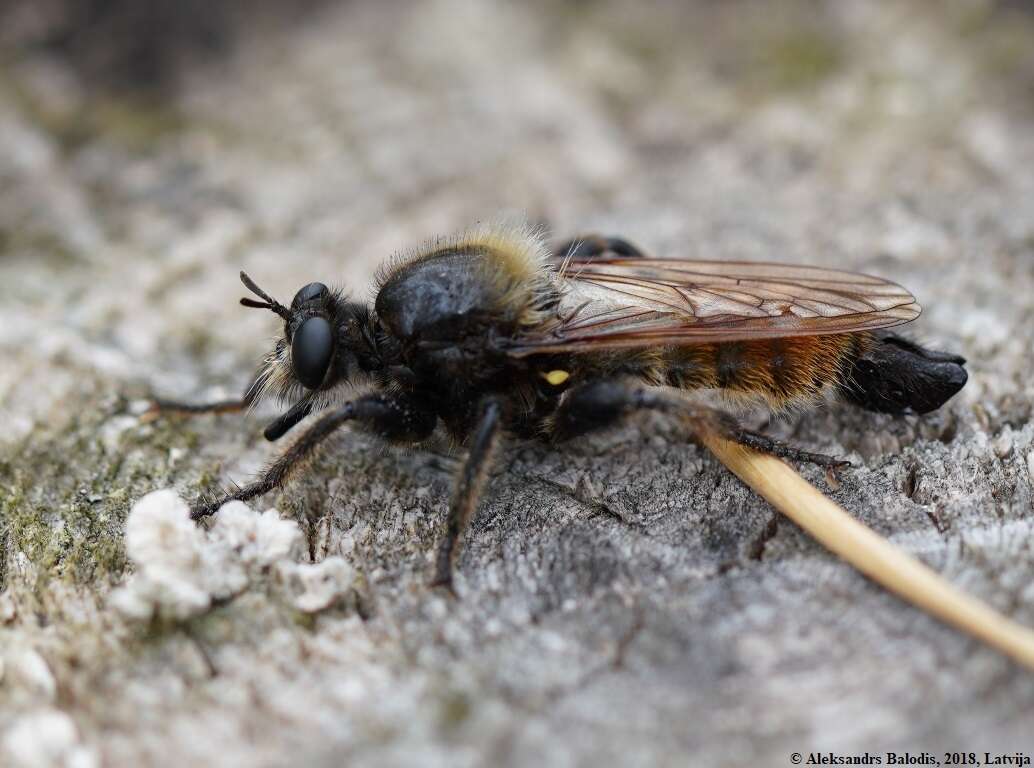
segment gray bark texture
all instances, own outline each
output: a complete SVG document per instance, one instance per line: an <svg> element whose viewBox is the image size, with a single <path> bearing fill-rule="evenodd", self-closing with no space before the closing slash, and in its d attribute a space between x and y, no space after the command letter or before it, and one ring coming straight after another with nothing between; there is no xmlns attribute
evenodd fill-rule
<svg viewBox="0 0 1034 768"><path fill-rule="evenodd" d="M658 256L798 262L877 273L911 288L925 308L911 336L969 358L970 384L942 410L924 417L887 418L836 405L771 421L769 433L855 462L834 491L813 468L801 472L869 526L1017 621L1034 626L1032 331L1034 320L1034 14L1022 2L751 3L299 3L81 3L0 3L0 744L0 766L400 766L789 765L791 753L869 754L1034 751L1034 676L878 588L775 513L676 426L655 415L559 449L526 443L505 447L458 564L457 600L427 588L451 481L430 453L390 450L346 428L290 486L203 530L125 525L135 504L149 492L172 487L184 500L249 478L280 450L260 437L273 411L140 423L141 404L149 394L200 400L236 395L269 348L275 317L238 306L240 268L284 302L303 284L319 279L367 299L377 264L426 241L508 213L547 225L556 239L587 231L622 235Z"/></svg>

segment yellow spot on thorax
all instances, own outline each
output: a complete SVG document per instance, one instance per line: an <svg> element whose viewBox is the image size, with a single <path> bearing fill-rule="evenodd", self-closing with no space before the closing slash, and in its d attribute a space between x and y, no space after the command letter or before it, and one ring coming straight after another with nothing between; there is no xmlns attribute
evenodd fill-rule
<svg viewBox="0 0 1034 768"><path fill-rule="evenodd" d="M567 371L557 369L541 374L550 385L555 386L559 386L568 380L571 374Z"/></svg>

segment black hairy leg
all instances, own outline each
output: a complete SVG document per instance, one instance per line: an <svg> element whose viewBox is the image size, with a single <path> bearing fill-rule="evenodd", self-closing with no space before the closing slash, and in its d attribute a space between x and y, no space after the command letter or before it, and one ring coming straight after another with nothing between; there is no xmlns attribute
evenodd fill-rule
<svg viewBox="0 0 1034 768"><path fill-rule="evenodd" d="M615 237L606 237L595 234L590 234L565 241L554 249L554 257L559 259L570 258L577 260L582 260L607 254L628 258L644 258L645 254L636 246L621 238Z"/></svg>
<svg viewBox="0 0 1034 768"><path fill-rule="evenodd" d="M549 423L555 440L562 441L593 431L613 426L633 411L652 410L667 413L697 433L712 432L752 449L795 461L814 464L827 469L837 469L850 466L849 462L827 455L803 451L763 435L744 429L731 415L659 390L615 380L605 379L585 384L568 391Z"/></svg>
<svg viewBox="0 0 1034 768"><path fill-rule="evenodd" d="M232 500L246 501L281 487L292 474L309 458L320 444L346 422L354 422L363 429L392 442L413 443L429 438L435 427L438 417L408 396L373 393L343 405L320 418L254 481L214 501L196 503L190 515L196 520L214 513L224 504Z"/></svg>
<svg viewBox="0 0 1034 768"><path fill-rule="evenodd" d="M756 432L737 427L729 434L725 435L740 444L752 449L778 457L802 463L809 463L830 470L834 471L850 467L851 463L846 460L824 454L803 451L785 443Z"/></svg>
<svg viewBox="0 0 1034 768"><path fill-rule="evenodd" d="M501 439L502 407L501 402L493 397L482 402L477 423L471 441L468 455L459 472L451 499L446 531L438 550L433 586L442 586L452 591L452 577L460 539L469 526L472 515L476 508L493 463L494 455Z"/></svg>
<svg viewBox="0 0 1034 768"><path fill-rule="evenodd" d="M269 424L262 433L268 441L276 441L311 413L313 405L313 399L307 396L300 400L286 412Z"/></svg>

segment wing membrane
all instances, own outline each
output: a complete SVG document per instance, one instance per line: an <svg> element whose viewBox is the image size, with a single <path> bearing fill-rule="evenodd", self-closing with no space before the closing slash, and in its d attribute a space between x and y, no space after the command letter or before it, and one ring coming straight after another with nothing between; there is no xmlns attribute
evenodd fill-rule
<svg viewBox="0 0 1034 768"><path fill-rule="evenodd" d="M564 293L554 322L519 338L509 353L516 355L720 342L779 337L815 335L873 330L905 323L918 317L920 308L912 294L895 283L872 276L825 268L754 262L727 262L606 256L556 262Z"/></svg>

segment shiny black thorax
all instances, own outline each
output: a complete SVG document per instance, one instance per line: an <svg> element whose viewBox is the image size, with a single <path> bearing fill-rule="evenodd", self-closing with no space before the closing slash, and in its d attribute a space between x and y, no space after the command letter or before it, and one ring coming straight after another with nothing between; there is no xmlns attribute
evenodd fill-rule
<svg viewBox="0 0 1034 768"><path fill-rule="evenodd" d="M510 428L520 431L529 426L535 412L560 395L542 387L535 369L529 362L506 355L506 343L520 332L520 310L506 288L484 271L484 253L474 248L457 248L442 251L406 265L391 275L381 286L374 304L374 321L386 375L395 386L413 391L436 412L450 433L461 440L472 427L480 401L492 394L522 401L506 412Z"/></svg>

